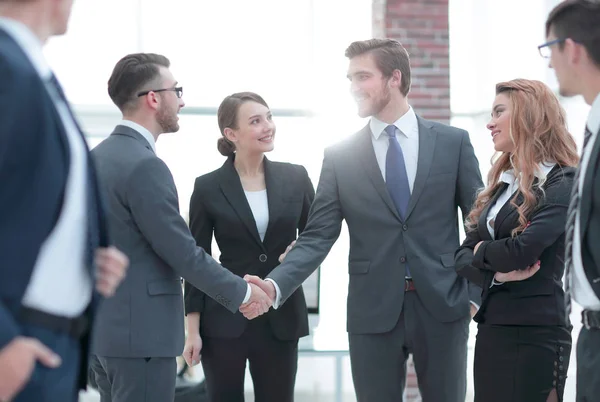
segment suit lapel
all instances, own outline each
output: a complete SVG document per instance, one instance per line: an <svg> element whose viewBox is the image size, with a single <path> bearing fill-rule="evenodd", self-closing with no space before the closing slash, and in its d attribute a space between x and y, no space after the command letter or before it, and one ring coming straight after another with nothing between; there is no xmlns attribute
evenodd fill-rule
<svg viewBox="0 0 600 402"><path fill-rule="evenodd" d="M233 158L229 158L224 164L221 169L221 173L220 188L227 200L247 229L252 238L257 242L264 251L264 245L260 238L254 217L245 194L238 174L233 164Z"/></svg>
<svg viewBox="0 0 600 402"><path fill-rule="evenodd" d="M412 193L407 211L406 219L409 219L411 213L415 207L421 194L423 191L432 165L437 132L433 130L431 124L425 121L421 118L417 116L419 137L419 150L417 171Z"/></svg>
<svg viewBox="0 0 600 402"><path fill-rule="evenodd" d="M368 124L358 134L358 151L366 172L376 190L390 210L398 220L402 221L397 209L392 200L382 176L381 170L377 162L371 138L372 134Z"/></svg>
<svg viewBox="0 0 600 402"><path fill-rule="evenodd" d="M269 220L264 239L262 243L267 245L267 242L273 229L275 223L283 210L283 197L288 187L285 184L285 178L281 176L281 171L275 168L275 165L265 157L264 160L265 182L266 182L269 216Z"/></svg>
<svg viewBox="0 0 600 402"><path fill-rule="evenodd" d="M494 229L495 237L498 238L499 230L503 223L511 214L517 212L516 208L512 205L511 201L513 197L512 193L509 198L506 202L498 212L495 219L494 225ZM516 204L519 205L523 202L523 194L519 193L516 200ZM503 187L503 191L507 188L507 184Z"/></svg>
<svg viewBox="0 0 600 402"><path fill-rule="evenodd" d="M506 189L509 185L503 182L503 185L499 188L491 199L484 208L481 213L479 219L478 226L478 230L480 237L484 240L493 240L488 230L487 223L487 217L489 213L490 208L494 205L500 196ZM496 220L494 226L494 233L496 226Z"/></svg>
<svg viewBox="0 0 600 402"><path fill-rule="evenodd" d="M580 199L581 201L580 211L581 223L580 229L581 239L586 231L589 223L589 217L592 197L589 196L589 192L593 189L592 183L595 178L594 174L596 167L596 163L593 162L598 160L600 152L600 139L598 139L599 132L593 145L593 148L590 155L584 178L584 184ZM579 185L579 183L575 183L574 185Z"/></svg>

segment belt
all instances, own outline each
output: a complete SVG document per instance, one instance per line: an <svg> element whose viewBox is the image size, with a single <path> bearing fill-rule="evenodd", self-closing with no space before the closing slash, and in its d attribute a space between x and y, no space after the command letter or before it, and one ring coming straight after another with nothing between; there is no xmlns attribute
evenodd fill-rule
<svg viewBox="0 0 600 402"><path fill-rule="evenodd" d="M583 310L582 315L582 322L585 328L588 329L600 329L600 311Z"/></svg>
<svg viewBox="0 0 600 402"><path fill-rule="evenodd" d="M404 288L405 292L410 291L415 291L416 289L413 281L412 278L405 278L405 286Z"/></svg>
<svg viewBox="0 0 600 402"><path fill-rule="evenodd" d="M51 314L38 310L26 307L22 307L18 316L18 321L22 323L37 326L56 332L66 334L76 339L81 338L88 330L90 326L89 318L85 314L77 317L70 318Z"/></svg>

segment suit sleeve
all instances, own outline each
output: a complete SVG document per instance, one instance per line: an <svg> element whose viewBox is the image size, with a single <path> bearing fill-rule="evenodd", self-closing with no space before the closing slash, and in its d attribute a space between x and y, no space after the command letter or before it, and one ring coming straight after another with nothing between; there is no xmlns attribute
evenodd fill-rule
<svg viewBox="0 0 600 402"><path fill-rule="evenodd" d="M0 254L3 259L0 263L0 277L8 279L18 272L32 271L42 243L29 232L29 228L22 226L22 217L32 212L19 207L23 192L28 190L35 165L35 149L39 148L36 141L47 132L41 118L31 117L42 115L40 100L43 96L43 88L33 80L25 80L17 77L13 70L0 57L0 140ZM0 350L20 334L20 329L11 312L0 295ZM6 284L0 288L8 288Z"/></svg>
<svg viewBox="0 0 600 402"><path fill-rule="evenodd" d="M326 150L316 195L308 216L308 220L306 226L300 235L294 248L289 252L284 261L267 276L278 284L280 292L280 303L283 304L289 297L320 265L326 257L340 234L343 217L338 190L333 157Z"/></svg>
<svg viewBox="0 0 600 402"><path fill-rule="evenodd" d="M308 220L308 216L310 211L311 206L315 198L315 191L312 183L306 170L303 166L299 167L300 171L304 190L303 203L298 229L301 234L305 228Z"/></svg>
<svg viewBox="0 0 600 402"><path fill-rule="evenodd" d="M174 181L170 171L160 158L148 158L136 167L128 181L127 199L135 222L158 256L187 281L232 312L236 312L244 300L248 287L245 281L224 268L200 247L198 247L185 222L179 213L178 198Z"/></svg>
<svg viewBox="0 0 600 402"><path fill-rule="evenodd" d="M207 210L203 201L203 190L200 185L199 177L195 182L194 190L190 199L189 216L189 225L192 235L196 241L197 246L205 250L207 254L212 255L212 241L214 225L213 219ZM201 291L186 280L185 283L185 296L184 298L186 314L195 312L202 313L204 309L205 301L205 293Z"/></svg>
<svg viewBox="0 0 600 402"><path fill-rule="evenodd" d="M478 296L481 297L481 289L488 289L495 274L490 271L482 270L473 266L472 264L474 255L473 252L475 245L480 242L481 238L476 230L474 231L467 231L465 239L455 254L455 267L458 274L468 280L470 285L478 287ZM471 298L472 301L478 301Z"/></svg>
<svg viewBox="0 0 600 402"><path fill-rule="evenodd" d="M475 155L473 146L471 144L468 132L464 131L461 147L458 177L456 194L457 198L456 202L462 212L463 217L466 218L470 212L479 190L484 187L478 161ZM479 305L481 304L481 288L482 282L479 281L480 277L467 276L463 275L469 280L469 292L470 300ZM476 278L477 282L472 281Z"/></svg>
<svg viewBox="0 0 600 402"><path fill-rule="evenodd" d="M555 184L548 184L541 202L531 215L529 226L521 233L513 237L483 242L478 249L473 258L473 266L490 271L507 273L516 270L523 270L535 263L545 249L554 243L564 234L570 191L573 182L572 177L561 180L554 179Z"/></svg>

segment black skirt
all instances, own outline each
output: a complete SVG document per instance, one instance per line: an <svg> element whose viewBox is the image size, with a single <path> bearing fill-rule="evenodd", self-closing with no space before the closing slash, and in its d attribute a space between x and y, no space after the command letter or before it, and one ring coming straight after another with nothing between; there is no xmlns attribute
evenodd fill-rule
<svg viewBox="0 0 600 402"><path fill-rule="evenodd" d="M474 370L475 402L545 402L552 389L556 389L560 402L563 398L571 348L571 335L567 328L556 326L512 326L479 324L475 349Z"/></svg>

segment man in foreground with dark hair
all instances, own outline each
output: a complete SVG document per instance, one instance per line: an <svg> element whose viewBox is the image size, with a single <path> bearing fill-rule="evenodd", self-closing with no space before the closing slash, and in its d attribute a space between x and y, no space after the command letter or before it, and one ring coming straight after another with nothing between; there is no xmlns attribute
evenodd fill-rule
<svg viewBox="0 0 600 402"><path fill-rule="evenodd" d="M600 395L600 142L598 138L600 127L600 0L567 0L557 5L551 12L546 23L547 43L539 46L540 54L550 59L550 66L555 70L561 96L583 95L585 102L592 107L586 125L581 159L569 207L566 230L565 285L567 314L571 311L571 297L583 307L582 319L583 327L579 335L577 347L577 402L597 401Z"/></svg>
<svg viewBox="0 0 600 402"><path fill-rule="evenodd" d="M125 274L128 258L109 244L104 212L93 167L85 139L60 85L44 57L43 47L48 38L66 33L73 0L0 0L0 401L27 402L75 402L78 398L78 388L85 388L91 324L100 296L112 296Z"/></svg>

